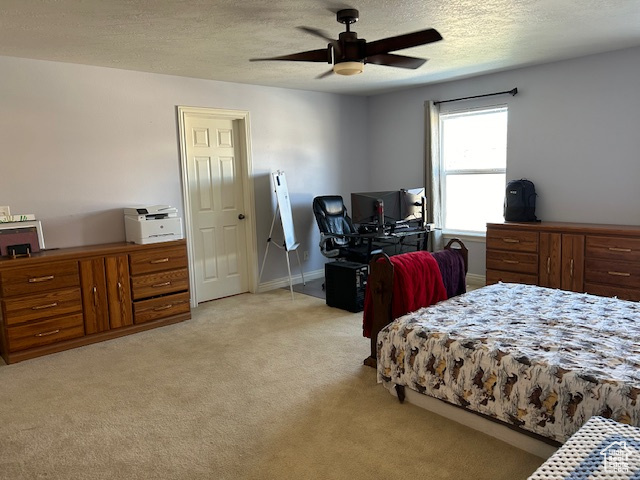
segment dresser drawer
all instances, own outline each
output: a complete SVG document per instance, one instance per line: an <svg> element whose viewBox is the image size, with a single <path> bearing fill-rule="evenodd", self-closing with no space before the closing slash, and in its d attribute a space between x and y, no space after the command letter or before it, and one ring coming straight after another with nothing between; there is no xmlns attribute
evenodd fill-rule
<svg viewBox="0 0 640 480"><path fill-rule="evenodd" d="M614 285L621 287L640 288L640 263L633 263L594 258L587 258L585 264L585 281L589 283L598 283Z"/></svg>
<svg viewBox="0 0 640 480"><path fill-rule="evenodd" d="M499 270L537 275L538 271L538 255L534 253L526 253L503 251L487 250L486 255L486 268L489 270Z"/></svg>
<svg viewBox="0 0 640 480"><path fill-rule="evenodd" d="M157 296L165 294L183 291L188 289L189 284L188 279L188 270L186 269L175 270L138 276L132 278L132 283L133 299L135 300Z"/></svg>
<svg viewBox="0 0 640 480"><path fill-rule="evenodd" d="M24 297L19 297L3 300L3 310L6 324L11 325L63 315L82 311L81 293L79 288L70 288L66 289Z"/></svg>
<svg viewBox="0 0 640 480"><path fill-rule="evenodd" d="M636 238L616 237L592 236L586 236L586 254L587 258L598 258L624 261L635 262L640 262L640 239Z"/></svg>
<svg viewBox="0 0 640 480"><path fill-rule="evenodd" d="M486 284L489 285L500 282L507 283L517 283L534 285L537 284L538 279L537 275L510 272L493 270L486 270Z"/></svg>
<svg viewBox="0 0 640 480"><path fill-rule="evenodd" d="M0 275L0 288L3 297L38 293L62 288L79 286L79 273L77 261L67 261L65 262L53 262L47 265L4 270Z"/></svg>
<svg viewBox="0 0 640 480"><path fill-rule="evenodd" d="M538 253L538 232L532 232L520 230L513 230L505 231L497 229L491 229L487 231L486 246L487 249L503 249L513 251Z"/></svg>
<svg viewBox="0 0 640 480"><path fill-rule="evenodd" d="M44 320L23 325L8 328L8 337L11 352L47 345L64 340L80 337L84 336L84 326L82 313L53 319Z"/></svg>
<svg viewBox="0 0 640 480"><path fill-rule="evenodd" d="M146 251L134 252L130 254L130 269L131 275L137 275L168 270L187 268L188 261L186 248L182 246L156 249Z"/></svg>
<svg viewBox="0 0 640 480"><path fill-rule="evenodd" d="M134 323L138 324L183 313L187 313L190 311L189 292L179 293L180 294L168 295L163 297L140 301L134 304Z"/></svg>
<svg viewBox="0 0 640 480"><path fill-rule="evenodd" d="M592 283L585 283L585 292L590 294L607 297L616 297L623 300L640 301L640 290L615 286Z"/></svg>
<svg viewBox="0 0 640 480"><path fill-rule="evenodd" d="M531 275L527 273L522 273L506 272L498 270L487 270L487 274L485 284L490 285L500 282L507 283L524 283L528 285L536 285L538 282L538 275Z"/></svg>

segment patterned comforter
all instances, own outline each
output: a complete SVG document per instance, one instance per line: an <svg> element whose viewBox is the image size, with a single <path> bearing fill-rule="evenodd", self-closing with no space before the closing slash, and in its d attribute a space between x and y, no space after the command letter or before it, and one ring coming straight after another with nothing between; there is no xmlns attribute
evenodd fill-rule
<svg viewBox="0 0 640 480"><path fill-rule="evenodd" d="M401 317L382 329L377 338L378 382L388 381L481 413L563 443L594 414L640 427L640 303L527 285L499 283L479 289Z"/></svg>

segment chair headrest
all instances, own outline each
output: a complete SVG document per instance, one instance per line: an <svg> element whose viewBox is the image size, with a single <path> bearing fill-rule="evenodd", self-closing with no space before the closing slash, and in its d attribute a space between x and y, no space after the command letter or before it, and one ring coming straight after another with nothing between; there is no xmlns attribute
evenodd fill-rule
<svg viewBox="0 0 640 480"><path fill-rule="evenodd" d="M314 210L316 210L316 206L324 215L331 216L342 216L345 212L345 208L342 196L336 195L331 195L329 196L322 196L314 198Z"/></svg>

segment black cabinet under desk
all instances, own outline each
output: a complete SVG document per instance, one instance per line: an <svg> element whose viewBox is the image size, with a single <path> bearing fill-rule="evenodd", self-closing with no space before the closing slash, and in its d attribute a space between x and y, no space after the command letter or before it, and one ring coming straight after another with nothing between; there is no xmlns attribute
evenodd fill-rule
<svg viewBox="0 0 640 480"><path fill-rule="evenodd" d="M326 301L327 305L353 312L361 312L364 308L364 301L367 277L368 277L368 265L364 264L346 261L336 261L325 264L325 279Z"/></svg>

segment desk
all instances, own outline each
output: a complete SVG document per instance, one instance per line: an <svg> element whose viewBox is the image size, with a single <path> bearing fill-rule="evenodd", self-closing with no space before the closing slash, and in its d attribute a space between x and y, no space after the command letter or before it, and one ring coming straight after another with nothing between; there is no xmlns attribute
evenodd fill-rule
<svg viewBox="0 0 640 480"><path fill-rule="evenodd" d="M429 226L426 228L421 228L399 229L393 232L374 232L357 234L357 237L367 242L369 255L376 247L385 247L394 246L400 251L395 251L394 254L403 253L403 248L409 241L413 248L415 245L415 250L427 250L428 244L428 235L432 230Z"/></svg>
<svg viewBox="0 0 640 480"><path fill-rule="evenodd" d="M321 233L320 248L324 255L330 258L339 257L361 263L368 263L373 253L379 253L385 249L388 256L402 253L405 245L410 244L413 250L427 250L428 244L428 235L433 229L433 224L428 224L426 228L398 229L394 232L386 231L376 231L360 233ZM327 244L333 239L343 239L342 245ZM396 247L394 252L389 251L390 247ZM349 245L344 245L344 240L348 240Z"/></svg>

